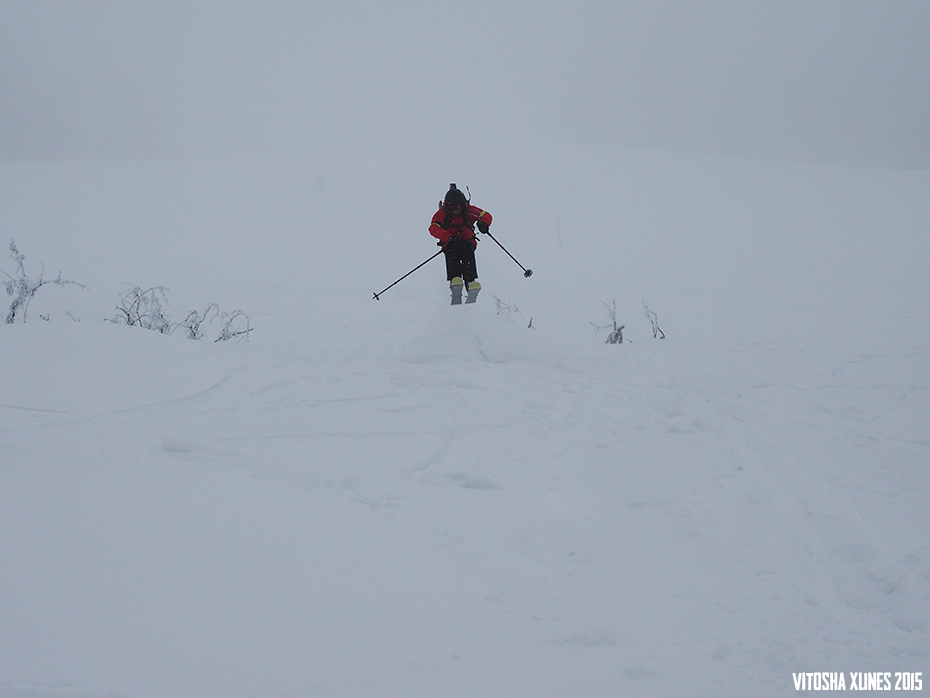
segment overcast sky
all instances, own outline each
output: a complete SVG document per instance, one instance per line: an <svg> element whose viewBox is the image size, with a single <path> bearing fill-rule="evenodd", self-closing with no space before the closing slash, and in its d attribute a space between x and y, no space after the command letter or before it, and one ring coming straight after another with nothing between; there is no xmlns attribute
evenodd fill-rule
<svg viewBox="0 0 930 698"><path fill-rule="evenodd" d="M321 142L361 145L446 137L474 140L555 138L755 156L886 166L930 167L930 3L926 0L814 0L586 1L430 0L299 2L200 1L0 0L0 157L32 159L181 156L238 149L266 152Z"/></svg>

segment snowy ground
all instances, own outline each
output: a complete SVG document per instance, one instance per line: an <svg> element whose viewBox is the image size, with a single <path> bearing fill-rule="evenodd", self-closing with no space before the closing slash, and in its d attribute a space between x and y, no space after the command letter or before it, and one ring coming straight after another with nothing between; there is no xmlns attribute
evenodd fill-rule
<svg viewBox="0 0 930 698"><path fill-rule="evenodd" d="M88 287L41 288L26 323L0 329L0 698L331 696L338 697L763 696L796 694L792 673L806 672L917 672L930 679L930 328L930 174L728 160L669 153L536 145L492 149L452 164L411 149L247 161L1 163L3 234L16 241L31 273L74 279ZM534 275L530 279L489 239L478 247L483 292L477 305L449 308L441 260L432 262L374 302L371 296L436 251L425 228L449 181L470 186L474 203L494 213L493 233ZM212 302L248 313L254 328L249 344L197 342L107 323L126 284L166 287L175 320ZM604 301L615 302L627 342L607 346ZM667 339L655 340L642 303L654 310Z"/></svg>

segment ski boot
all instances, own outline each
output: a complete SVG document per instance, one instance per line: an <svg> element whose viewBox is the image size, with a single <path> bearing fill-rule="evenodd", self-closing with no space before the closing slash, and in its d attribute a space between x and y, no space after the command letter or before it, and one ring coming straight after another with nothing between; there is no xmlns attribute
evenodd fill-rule
<svg viewBox="0 0 930 698"><path fill-rule="evenodd" d="M457 305L462 304L462 298L464 283L463 277L455 277L450 281L451 299L451 305Z"/></svg>
<svg viewBox="0 0 930 698"><path fill-rule="evenodd" d="M477 281L471 281L467 286L467 296L464 303L468 304L475 303L479 292L481 289L481 284Z"/></svg>

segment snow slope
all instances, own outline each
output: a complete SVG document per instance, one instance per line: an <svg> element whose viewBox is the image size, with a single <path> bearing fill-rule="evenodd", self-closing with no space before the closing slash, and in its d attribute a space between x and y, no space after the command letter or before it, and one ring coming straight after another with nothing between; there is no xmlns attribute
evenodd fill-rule
<svg viewBox="0 0 930 698"><path fill-rule="evenodd" d="M16 241L31 273L75 279L89 288L42 288L26 321L0 331L0 697L327 696L763 696L795 694L794 672L924 672L930 669L930 412L929 173L830 168L560 144L517 144L442 162L424 146L347 153L320 150L285 159L219 161L1 163L4 234ZM449 308L441 260L435 260L375 301L370 296L435 252L425 226L450 180L471 188L474 203L494 213L493 233L534 275L529 280L490 239L478 246L483 293L475 306ZM249 344L197 342L107 323L126 284L165 286L175 320L212 302L248 313L254 328ZM605 345L606 305L615 301L626 343ZM655 312L667 339L655 340L643 303Z"/></svg>

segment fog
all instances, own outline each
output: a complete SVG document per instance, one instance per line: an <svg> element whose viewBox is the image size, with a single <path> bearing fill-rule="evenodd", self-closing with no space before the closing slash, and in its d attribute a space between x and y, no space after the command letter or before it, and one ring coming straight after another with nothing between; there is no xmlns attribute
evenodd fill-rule
<svg viewBox="0 0 930 698"><path fill-rule="evenodd" d="M67 2L0 0L0 158L26 160L195 157L236 153L271 154L318 147L428 147L432 144L572 140L636 147L689 150L739 156L885 167L930 168L930 3L923 1L817 0L666 2L503 2L499 0L370 2Z"/></svg>

